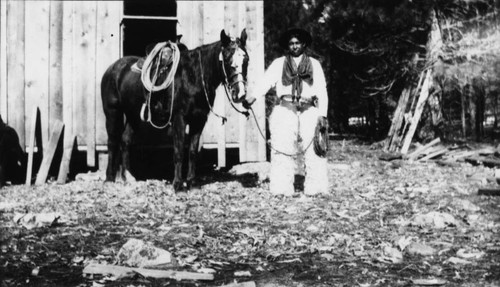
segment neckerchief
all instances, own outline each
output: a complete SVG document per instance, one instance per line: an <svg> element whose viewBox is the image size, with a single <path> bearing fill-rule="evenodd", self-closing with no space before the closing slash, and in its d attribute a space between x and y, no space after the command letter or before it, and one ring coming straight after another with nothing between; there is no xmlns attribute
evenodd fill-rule
<svg viewBox="0 0 500 287"><path fill-rule="evenodd" d="M283 67L282 78L282 82L284 86L292 85L292 96L295 101L295 99L299 100L301 96L302 88L303 81L310 85L314 84L313 83L313 72L311 59L305 54L303 54L301 61L297 67L291 55L288 54L285 59Z"/></svg>

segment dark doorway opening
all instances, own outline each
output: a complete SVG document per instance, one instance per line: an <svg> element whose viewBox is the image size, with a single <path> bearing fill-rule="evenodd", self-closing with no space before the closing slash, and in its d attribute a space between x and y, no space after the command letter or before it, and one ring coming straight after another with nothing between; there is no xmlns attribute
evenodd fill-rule
<svg viewBox="0 0 500 287"><path fill-rule="evenodd" d="M123 54L125 57L127 55L146 56L146 47L168 40L175 41L176 37L176 27L177 21L176 16L177 5L175 0L124 0L124 15L122 24Z"/></svg>

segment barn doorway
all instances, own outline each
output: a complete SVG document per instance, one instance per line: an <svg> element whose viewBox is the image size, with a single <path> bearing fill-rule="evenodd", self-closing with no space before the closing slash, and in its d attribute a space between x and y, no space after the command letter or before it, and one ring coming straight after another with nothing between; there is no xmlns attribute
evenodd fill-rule
<svg viewBox="0 0 500 287"><path fill-rule="evenodd" d="M177 5L175 0L124 0L124 5L122 28L122 56L133 55L142 57L146 55L146 47L152 44L169 40L175 41L176 37L177 11Z"/></svg>

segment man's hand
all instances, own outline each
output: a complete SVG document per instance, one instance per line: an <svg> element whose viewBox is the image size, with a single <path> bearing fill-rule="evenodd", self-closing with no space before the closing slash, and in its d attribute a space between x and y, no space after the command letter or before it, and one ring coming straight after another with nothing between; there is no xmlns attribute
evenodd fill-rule
<svg viewBox="0 0 500 287"><path fill-rule="evenodd" d="M246 97L242 102L242 106L246 109L250 109L253 104L256 100L257 99L251 96L248 97Z"/></svg>
<svg viewBox="0 0 500 287"><path fill-rule="evenodd" d="M320 132L323 133L327 131L328 127L328 122L327 118L323 116L319 116L318 119L318 123L317 123L319 127Z"/></svg>

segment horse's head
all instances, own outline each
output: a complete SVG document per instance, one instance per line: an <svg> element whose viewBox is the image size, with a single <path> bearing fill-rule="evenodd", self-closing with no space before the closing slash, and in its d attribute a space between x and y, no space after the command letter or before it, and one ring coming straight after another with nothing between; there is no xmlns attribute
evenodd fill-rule
<svg viewBox="0 0 500 287"><path fill-rule="evenodd" d="M247 37L246 30L244 29L241 34L240 38L234 38L227 36L224 30L221 31L221 35L222 50L220 55L220 59L224 72L225 80L231 93L232 99L235 102L240 102L245 99L247 86L247 76L249 57L245 48Z"/></svg>

